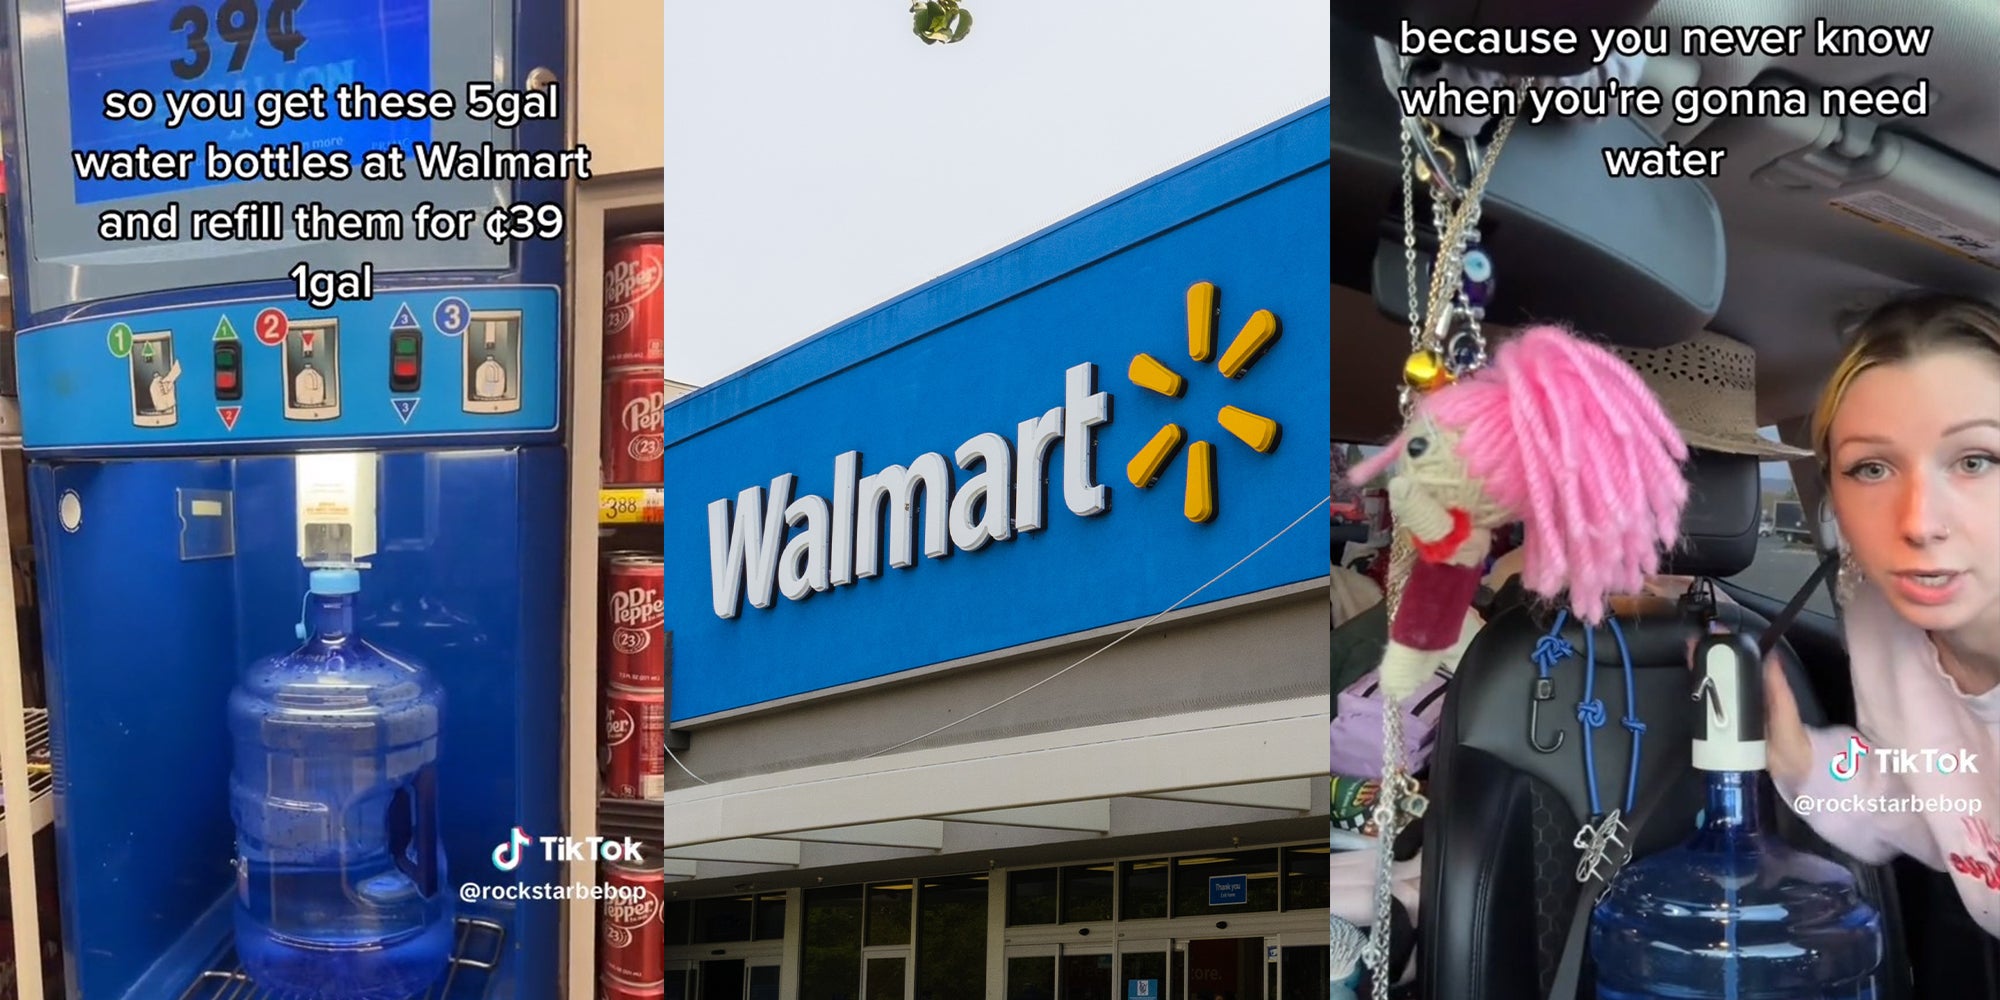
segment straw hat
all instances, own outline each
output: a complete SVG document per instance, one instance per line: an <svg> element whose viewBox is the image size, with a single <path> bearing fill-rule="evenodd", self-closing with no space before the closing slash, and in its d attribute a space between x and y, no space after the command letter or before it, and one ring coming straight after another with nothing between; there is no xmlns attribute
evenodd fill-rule
<svg viewBox="0 0 2000 1000"><path fill-rule="evenodd" d="M1719 453L1752 456L1765 462L1812 457L1813 452L1784 445L1759 435L1756 414L1756 354L1749 346L1706 330L1692 339L1651 351L1617 346L1611 349L1640 373L1690 447Z"/></svg>

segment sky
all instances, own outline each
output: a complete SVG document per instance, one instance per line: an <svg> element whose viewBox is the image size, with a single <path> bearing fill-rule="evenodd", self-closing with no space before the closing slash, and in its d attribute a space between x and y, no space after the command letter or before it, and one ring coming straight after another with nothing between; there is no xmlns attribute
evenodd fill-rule
<svg viewBox="0 0 2000 1000"><path fill-rule="evenodd" d="M671 2L666 19L665 320L669 378L705 385L1136 184L1329 96L1329 6L1316 0L963 0L975 27L958 45L925 45L912 34L907 0L781 0L756 6Z"/></svg>

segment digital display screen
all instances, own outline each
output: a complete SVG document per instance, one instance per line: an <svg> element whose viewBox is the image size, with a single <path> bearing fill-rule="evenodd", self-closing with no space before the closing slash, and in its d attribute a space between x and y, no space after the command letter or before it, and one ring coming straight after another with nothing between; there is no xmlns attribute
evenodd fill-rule
<svg viewBox="0 0 2000 1000"><path fill-rule="evenodd" d="M208 144L229 152L296 143L306 150L349 149L357 172L363 151L429 140L430 121L342 120L333 94L340 83L359 83L376 92L431 89L430 0L65 0L64 16L72 147L84 152L133 149L196 150L189 179L155 180L76 179L75 199L84 204L213 186L242 178L209 179L203 165ZM289 120L269 129L257 125L257 93L305 90L315 84L325 88L325 119ZM155 103L148 118L106 119L106 94L148 93ZM239 92L241 119L233 96L209 105L206 98L179 109L169 107L168 92ZM177 124L171 122L176 109L185 112Z"/></svg>

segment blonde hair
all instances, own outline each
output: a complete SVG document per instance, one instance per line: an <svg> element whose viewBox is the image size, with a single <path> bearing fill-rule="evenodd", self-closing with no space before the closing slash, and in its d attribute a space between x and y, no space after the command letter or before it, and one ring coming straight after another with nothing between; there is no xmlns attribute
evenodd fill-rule
<svg viewBox="0 0 2000 1000"><path fill-rule="evenodd" d="M1916 360L1948 349L1982 351L2000 363L2000 309L1974 298L1936 293L1923 293L1898 298L1873 309L1853 325L1849 347L1819 397L1811 422L1812 445L1824 478L1831 464L1831 424L1854 380L1871 368Z"/></svg>

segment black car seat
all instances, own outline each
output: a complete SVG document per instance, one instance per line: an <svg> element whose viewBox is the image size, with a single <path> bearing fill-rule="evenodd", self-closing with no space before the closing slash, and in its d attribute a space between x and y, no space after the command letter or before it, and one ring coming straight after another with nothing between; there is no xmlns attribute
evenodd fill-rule
<svg viewBox="0 0 2000 1000"><path fill-rule="evenodd" d="M1561 633L1577 654L1553 669L1554 698L1541 703L1535 738L1545 747L1564 736L1554 753L1530 746L1530 699L1539 674L1531 655L1553 626L1557 608L1524 603L1497 614L1468 648L1459 663L1430 765L1429 814L1425 817L1418 958L1421 996L1429 1000L1545 1000L1550 990L1578 898L1576 830L1591 810L1582 752L1586 731L1574 713L1583 691L1584 629L1572 619ZM1686 602L1617 617L1630 652L1638 714L1646 728L1641 746L1639 798L1663 781L1674 785L1632 847L1638 857L1678 843L1690 832L1703 804L1703 783L1689 761L1694 720L1686 641L1702 632L1708 612L1731 630L1756 637L1769 624L1762 616L1728 603L1703 611ZM1758 463L1750 458L1697 452L1688 470L1693 493L1682 526L1686 538L1663 572L1713 579L1740 573L1756 558L1761 490ZM1849 865L1867 899L1883 911L1890 949L1882 997L1909 998L1897 906L1889 868L1859 865L1828 846L1783 807L1766 778L1762 800L1766 828L1803 847ZM1600 627L1595 645L1595 691L1608 717L1593 741L1599 794L1609 810L1624 796L1632 737L1620 723L1627 697L1618 644ZM1824 720L1788 643L1776 646L1807 724ZM1594 997L1594 975L1586 962L1577 996Z"/></svg>

